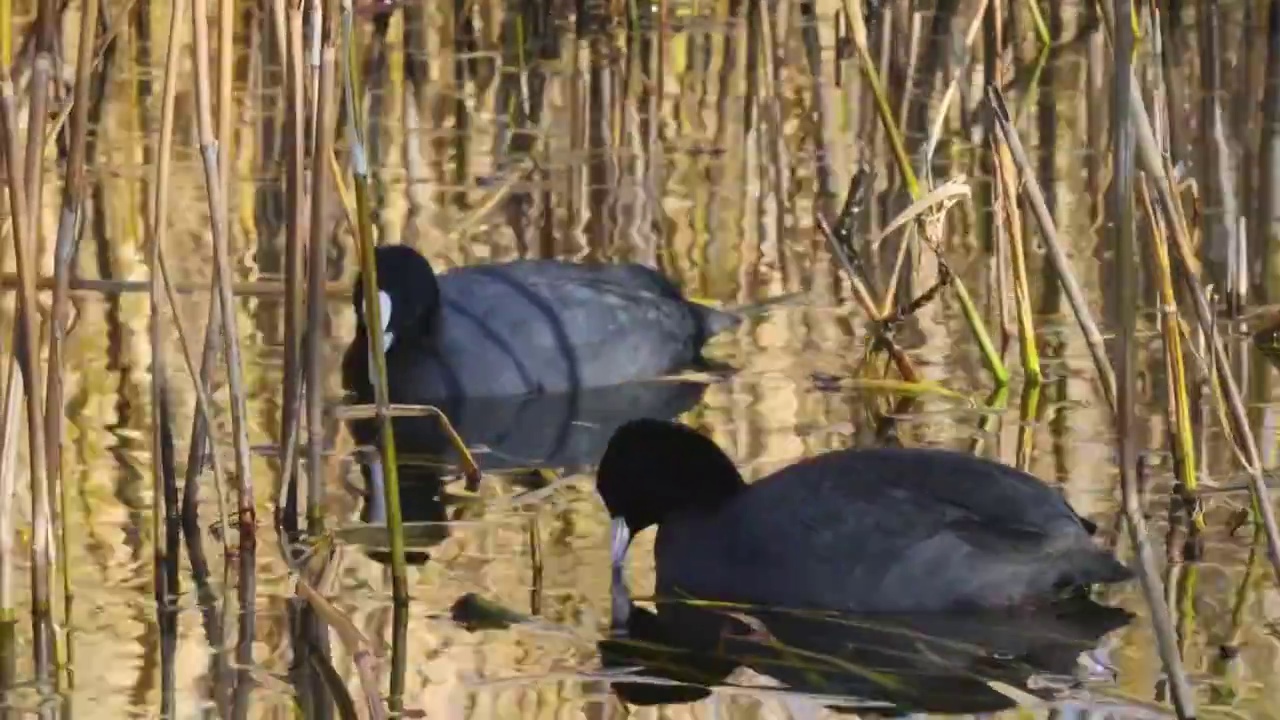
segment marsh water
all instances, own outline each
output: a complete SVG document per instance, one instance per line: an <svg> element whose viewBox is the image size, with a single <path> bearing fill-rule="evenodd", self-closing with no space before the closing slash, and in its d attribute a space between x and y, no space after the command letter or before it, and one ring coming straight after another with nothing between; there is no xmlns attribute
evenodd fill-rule
<svg viewBox="0 0 1280 720"><path fill-rule="evenodd" d="M727 307L798 293L713 341L707 354L732 370L568 400L453 410L486 473L479 485L406 461L400 472L412 562L402 706L410 716L434 718L809 718L835 712L885 713L886 686L868 678L906 656L896 687L938 714L998 712L1000 717L1154 717L1168 714L1168 693L1143 597L1135 583L1105 589L1095 599L1135 616L1074 642L1049 620L972 619L912 625L908 634L853 632L832 620L784 618L771 634L790 649L750 640L691 675L676 670L691 658L653 654L717 621L638 647L610 641L609 525L590 472L610 426L634 413L679 418L709 433L752 480L803 457L831 449L887 443L963 450L1024 468L1061 490L1124 559L1133 552L1120 520L1114 425L1080 333L1063 303L1029 224L1030 280L1046 380L1037 390L1023 387L1016 338L1003 338L999 297L972 203L961 203L948 218L945 253L989 320L1015 380L997 392L962 315L947 293L920 309L896 334L928 384L888 383L883 354L867 361L868 324L812 218L834 205L859 160L878 169L875 212L883 225L901 209L889 153L860 129L875 121L853 62L837 54L833 3L782 4L784 11L672 4L666 32L587 29L553 17L556 38L516 70L501 38L513 28L497 2L470 7L465 35L446 8L426 12L428 46L407 52L402 15L391 15L384 55L370 60L377 224L381 241L411 243L444 268L525 257L640 261L658 266L690 294ZM64 481L73 612L69 623L70 683L54 698L33 687L24 621L7 708L93 717L154 717L170 702L177 717L215 716L231 707L249 717L341 716L321 701L322 675L298 648L299 598L271 520L281 413L283 210L279 86L262 19L249 19L238 77L231 202L233 270L247 290L235 305L245 368L259 531L248 585L241 553L223 558L210 473L199 505L212 574L199 592L184 551L172 627L159 622L154 591L147 295L107 284L75 290L76 319L67 346ZM1249 507L1234 453L1208 410L1200 460L1209 487L1203 555L1188 561L1168 523L1171 479L1164 365L1152 313L1143 313L1139 409L1151 532L1188 672L1203 716L1280 717L1280 599L1240 513ZM1083 43L1054 52L1029 93L1022 79L1009 85L1072 262L1098 317L1115 317L1086 127L1090 101ZM146 280L142 211L150 184L158 95L137 107L138 74L112 73L95 140L94 192L75 269L81 279ZM383 693L391 680L392 591L359 452L341 422L326 427L324 529L337 549L319 589L383 655L376 677ZM211 265L204 187L191 129L180 112L166 251L184 289L181 323L194 342L202 335ZM326 361L330 409L342 403L338 361L355 325L347 292L358 265L338 192L331 192ZM166 352L178 458L185 458L194 396L171 321ZM352 698L363 697L350 650L333 635L316 641ZM937 182L977 167L958 129L937 152ZM627 576L637 599L652 588L652 532L635 543ZM113 60L123 68L162 62L159 42L146 51L131 23ZM219 380L217 446L231 467L231 433L224 388ZM929 250L911 252L917 294L937 272ZM821 79L809 75L803 30L812 24L821 49ZM1253 383L1255 418L1269 423L1267 383ZM399 452L414 455L417 424L407 423ZM1078 13L1054 10L1056 29L1075 27ZM707 691L671 690L671 679L706 682ZM42 222L56 225L56 192L49 190ZM876 262L890 268L898 245L888 240ZM21 599L28 581L24 568L12 574ZM183 85L177 106L192 110L191 89ZM168 13L151 9L154 34Z"/></svg>

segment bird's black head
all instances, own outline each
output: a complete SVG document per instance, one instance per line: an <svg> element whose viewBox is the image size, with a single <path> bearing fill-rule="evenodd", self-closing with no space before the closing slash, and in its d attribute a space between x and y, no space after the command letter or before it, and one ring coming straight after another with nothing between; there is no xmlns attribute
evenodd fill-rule
<svg viewBox="0 0 1280 720"><path fill-rule="evenodd" d="M658 524L675 513L692 512L713 512L746 486L735 465L712 440L684 424L654 419L637 419L622 425L612 436L597 470L597 489L613 521L614 563L620 563L631 536L650 526Z"/></svg>
<svg viewBox="0 0 1280 720"><path fill-rule="evenodd" d="M375 249L376 276L379 290L378 297L384 331L384 341L388 350L396 344L404 344L432 331L440 304L440 290L433 270L426 258L408 245L384 245ZM363 301L364 294L362 274L357 274L353 291L353 306L356 312L358 337L367 337L368 329Z"/></svg>

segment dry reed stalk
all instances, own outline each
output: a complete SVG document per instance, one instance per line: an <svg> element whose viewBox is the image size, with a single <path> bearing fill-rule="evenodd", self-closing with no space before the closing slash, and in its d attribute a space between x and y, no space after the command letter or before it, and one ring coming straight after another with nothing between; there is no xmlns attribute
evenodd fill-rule
<svg viewBox="0 0 1280 720"><path fill-rule="evenodd" d="M285 24L285 74L286 110L292 141L287 144L286 170L287 206L284 315L284 374L280 436L284 464L275 498L277 509L283 508L289 523L297 523L297 454L293 449L299 433L304 380L301 354L304 325L304 294L306 267L304 263L304 230L306 222L305 168L306 154L306 114L307 110L303 52L303 17L299 3L290 3L286 13L284 0L273 0L272 7L278 25ZM281 497L281 491L287 495L287 500Z"/></svg>
<svg viewBox="0 0 1280 720"><path fill-rule="evenodd" d="M193 414L182 500L182 514L185 532L196 537L201 531L198 518L199 478L209 456L216 455L211 430L212 416L206 410ZM202 354L198 371L192 368L191 373L197 394L205 392L209 385L211 375L216 365L220 333L220 311L215 278L205 290L209 295L209 308L207 313ZM171 301L175 323L180 327L180 317L176 302ZM170 280L166 277L166 293L174 292ZM225 502L222 488L218 488L219 502ZM223 533L224 549L227 544ZM226 517L220 519L225 523Z"/></svg>
<svg viewBox="0 0 1280 720"><path fill-rule="evenodd" d="M175 618L171 604L178 590L176 568L177 539L166 532L170 518L178 509L168 502L176 497L175 477L172 473L173 451L169 423L161 293L160 259L166 238L176 96L186 3L179 0L171 6L162 88L162 101L154 180L151 189L153 200L147 204L147 233L150 243L147 255L150 285L149 302L150 390L152 435L151 462L153 475L151 524L153 551L154 598L158 624L161 629L162 680L161 709L171 716L173 703L172 626Z"/></svg>
<svg viewBox="0 0 1280 720"><path fill-rule="evenodd" d="M1134 85L1131 65L1133 46L1133 30L1125 25L1118 31L1113 44L1113 62L1116 70L1112 84L1112 139L1113 176L1108 197L1108 213L1113 221L1113 241L1118 265L1115 282L1120 326L1118 341L1115 415L1119 446L1121 487L1126 524L1140 563L1139 581L1151 613L1158 650L1171 686L1173 706L1179 718L1195 718L1194 700L1180 658L1175 630L1163 595L1146 527L1137 475L1139 462L1136 417L1137 363L1136 342L1138 273L1132 204L1134 187L1133 134L1131 105L1126 101ZM1114 0L1116 16L1131 14L1131 0ZM992 89L993 100L999 102L999 95Z"/></svg>
<svg viewBox="0 0 1280 720"><path fill-rule="evenodd" d="M18 355L24 381L26 402L32 511L31 560L32 625L35 666L38 679L43 682L49 678L50 636L48 621L50 613L51 511L46 465L43 398L39 390L43 386L39 356L40 327L35 287L36 263L35 233L29 208L18 132L13 83L6 64L0 67L0 138L4 145L10 204L11 227L20 286L18 309L20 331L14 352Z"/></svg>
<svg viewBox="0 0 1280 720"><path fill-rule="evenodd" d="M318 532L322 526L321 497L323 490L323 403L324 371L322 349L325 313L323 287L326 272L325 235L324 231L325 201L330 183L330 165L323 160L333 154L338 23L336 8L326 5L324 13L312 15L312 20L321 33L315 48L319 50L319 64L314 97L312 168L309 247L307 268L308 276L306 340L306 415L308 431L307 484L307 523L309 532Z"/></svg>
<svg viewBox="0 0 1280 720"><path fill-rule="evenodd" d="M16 473L18 442L18 419L21 411L22 377L19 365L17 318L14 318L12 326L6 334L13 340L9 352L0 355L7 358L7 370L3 394L0 398L0 463L0 624L15 620L15 605L12 594L15 563L14 548L16 537L13 514L17 488Z"/></svg>
<svg viewBox="0 0 1280 720"><path fill-rule="evenodd" d="M1009 149L1022 179L1022 192L1031 207L1047 249L1047 256L1060 282L1077 321L1083 333L1110 409L1114 412L1117 406L1115 373L1107 356L1101 333L1092 315L1057 234L1056 226L1046 204L1032 165L1019 139L999 89L989 85L987 94L998 132Z"/></svg>
<svg viewBox="0 0 1280 720"><path fill-rule="evenodd" d="M1022 232L1024 225L1018 200L1017 169L1000 134L996 133L990 137L991 152L996 160L993 164L996 174L994 190L998 205L1002 210L1007 232L1005 233L1011 264L1021 354L1025 376L1028 382L1038 385L1043 379L1035 336L1035 331L1026 266L1024 237Z"/></svg>
<svg viewBox="0 0 1280 720"><path fill-rule="evenodd" d="M395 438L391 418L385 413L389 402L381 303L377 301L378 291L369 185L369 170L363 135L362 90L359 73L357 40L353 28L352 10L348 1L341 5L342 40L345 52L344 94L347 108L347 134L357 207L357 237L359 245L364 307L370 358L370 383L373 387L384 470L384 489L391 558L393 594L396 615L402 614L408 602L407 571L404 556L404 539ZM326 7L327 12L338 12L338 0L328 0ZM400 696L393 681L392 704L394 709ZM396 654L400 655L404 645L395 644Z"/></svg>
<svg viewBox="0 0 1280 720"><path fill-rule="evenodd" d="M218 35L217 56L218 61L216 89L218 97L215 135L218 145L218 168L220 172L223 198L231 198L232 174L232 159L235 139L232 112L234 105L233 95L235 47L234 36L234 23L236 15L236 0L217 0ZM224 227L229 227L229 201L222 204L223 216L219 220Z"/></svg>
<svg viewBox="0 0 1280 720"><path fill-rule="evenodd" d="M60 571L63 594L63 622L69 622L71 614L72 592L69 572L65 565L68 559L66 525L66 495L61 479L61 448L64 413L62 374L64 363L63 351L67 329L67 303L86 188L87 142L95 39L100 4L98 0L85 0L82 6L74 88L69 120L70 144L66 166L67 176L63 186L59 219L55 243L54 288L49 323L49 349L45 407L50 410L46 413L47 463L52 489L59 508L58 538Z"/></svg>
<svg viewBox="0 0 1280 720"><path fill-rule="evenodd" d="M16 476L19 403L23 391L20 361L21 320L15 317L11 328L5 328L5 335L11 338L11 352L0 354L7 357L3 394L0 398L0 483L0 626L9 626L16 618L12 576L16 561L14 550L16 535L14 531L14 506L17 488ZM12 10L10 0L0 0L0 67L9 68L12 61ZM15 644L13 632L0 635L0 651L11 655ZM4 229L6 234L15 232L12 219ZM0 666L6 680L13 675L7 667ZM7 136L0 139L8 155Z"/></svg>
<svg viewBox="0 0 1280 720"><path fill-rule="evenodd" d="M210 83L208 11L207 0L192 0L193 46L198 131L213 238L216 277L229 389L239 490L238 507L241 544L252 544L256 525L247 422L247 406L241 361L235 305L231 287L232 278L223 180L219 166L219 142L215 134Z"/></svg>
<svg viewBox="0 0 1280 720"><path fill-rule="evenodd" d="M192 380L196 398L196 414L204 428L210 428L212 415L212 400L208 392L207 372L213 362L208 353L209 345L205 346L206 354L202 359L202 365L197 367L192 349L179 312L176 293L173 288L164 255L161 253L158 258L159 268L166 297L179 340L185 366ZM226 528L229 514L226 504L226 474L219 456L214 450L210 439L208 457L213 472L220 524ZM187 500L184 496L184 516L188 515L184 530L192 533L193 527L189 521L195 518L194 509L185 508ZM219 533L225 555L229 557L231 552L226 531ZM188 481L192 474L198 475L202 468L204 458L202 453L199 464L188 467ZM199 527L195 524L194 531L199 533Z"/></svg>

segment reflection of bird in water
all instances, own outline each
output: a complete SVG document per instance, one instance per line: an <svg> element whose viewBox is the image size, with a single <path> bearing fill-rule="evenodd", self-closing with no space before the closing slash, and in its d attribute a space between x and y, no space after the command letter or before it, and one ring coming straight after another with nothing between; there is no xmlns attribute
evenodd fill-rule
<svg viewBox="0 0 1280 720"><path fill-rule="evenodd" d="M911 712L980 713L1015 707L1019 696L1049 699L1055 694L1095 677L1100 639L1128 623L1132 616L1123 609L1104 606L1087 599L1074 599L1046 607L1016 612L983 611L964 613L846 615L718 608L678 602L660 603L656 612L633 606L627 621L626 633L598 643L606 667L641 666L641 675L682 682L686 685L665 685L642 681L613 681L613 691L624 701L639 705L692 702L705 697L741 666L781 682L787 692L819 695L817 702L837 710L891 709L892 713Z"/></svg>
<svg viewBox="0 0 1280 720"><path fill-rule="evenodd" d="M546 483L539 469L573 472L596 465L612 433L622 424L638 418L673 418L696 406L707 390L706 382L661 380L632 383L568 394L537 395L511 398L477 398L452 400L443 408L484 472L502 472L513 484L534 490ZM455 507L451 518L444 490L445 478L459 458L435 417L395 417L393 424L399 457L415 459L398 465L402 515L406 527L406 562L423 565L430 558L425 549L443 541L449 534L448 524L462 508ZM367 456L360 468L366 482L360 520L373 525L386 525L381 469L376 453L360 453ZM374 421L353 421L351 430L359 443L374 443ZM386 549L368 547L369 556L380 562L390 561ZM385 534L376 544L386 546Z"/></svg>
<svg viewBox="0 0 1280 720"><path fill-rule="evenodd" d="M453 399L440 406L483 470L490 472L536 468L554 469L569 472L596 466L613 432L628 421L640 418L674 419L698 404L709 386L704 382L688 380L657 380L631 383L570 393ZM414 454L454 465L458 460L452 444L435 417L400 417L392 419L399 454ZM374 420L353 421L351 429L357 443L374 443Z"/></svg>
<svg viewBox="0 0 1280 720"><path fill-rule="evenodd" d="M436 546L448 537L448 516L444 499L444 481L440 470L429 466L401 463L398 467L400 498L406 543L405 560L410 565L423 565L431 558L427 549ZM365 481L360 517L361 521L370 525L386 527L386 510L381 461L373 453L369 461L361 463L361 472ZM374 561L390 564L389 551L384 547L374 547L372 542L365 550ZM389 541L383 531L375 544L383 546Z"/></svg>

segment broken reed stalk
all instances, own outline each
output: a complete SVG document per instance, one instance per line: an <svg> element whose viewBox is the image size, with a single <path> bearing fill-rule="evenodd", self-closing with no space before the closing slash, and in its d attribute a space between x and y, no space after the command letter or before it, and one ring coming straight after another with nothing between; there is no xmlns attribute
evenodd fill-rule
<svg viewBox="0 0 1280 720"><path fill-rule="evenodd" d="M98 24L99 0L83 0L69 131L70 140L55 245L54 286L49 325L49 373L46 386L46 437L49 443L47 464L61 519L58 529L59 559L63 593L63 622L69 622L72 604L72 590L67 564L66 494L61 481L61 442L63 435L64 406L62 380L63 352L67 327L67 311L69 288L86 188L87 141L96 31Z"/></svg>
<svg viewBox="0 0 1280 720"><path fill-rule="evenodd" d="M860 8L854 8L855 0L843 0L844 9L853 29L852 36L855 48L859 55L861 68L875 98L878 114L912 201L920 200L923 193L906 151L904 141L887 99L884 88L867 44L867 32ZM998 385L1008 383L1009 374L972 299L960 278L952 275L949 283L955 292L965 318L979 345L988 369ZM932 249L938 256L940 262L945 263L938 244L932 243ZM889 293L896 284L891 282ZM921 222L923 233L928 234Z"/></svg>
<svg viewBox="0 0 1280 720"><path fill-rule="evenodd" d="M1101 333L1093 317L1058 236L1053 218L1047 207L1033 167L1019 139L1000 90L994 86L989 86L986 92L997 130L1008 148L1020 174L1022 193L1031 207L1047 250L1047 256L1067 298L1077 322L1083 333L1109 406L1114 414L1117 407L1115 374L1107 356Z"/></svg>
<svg viewBox="0 0 1280 720"><path fill-rule="evenodd" d="M1225 403L1236 448L1243 457L1243 464L1248 472L1255 508L1267 536L1267 554L1276 582L1280 585L1280 533L1270 495L1263 473L1261 457L1229 359L1216 326L1199 277L1199 264L1192 249L1189 230L1176 196L1170 171L1156 139L1139 85L1133 81L1133 69L1129 66L1129 105L1133 127L1137 138L1137 157L1142 169L1153 181L1159 206L1172 233L1173 258L1200 327L1208 340L1210 360L1217 381L1214 396ZM1114 10L1107 2L1100 2L1104 24L1113 43L1116 35Z"/></svg>
<svg viewBox="0 0 1280 720"><path fill-rule="evenodd" d="M320 61L314 97L312 169L308 270L306 344L306 415L308 431L307 476L307 525L309 533L318 533L324 524L320 497L323 491L323 400L324 374L322 340L325 327L325 309L323 287L326 275L325 201L330 183L331 165L323 160L333 154L336 98L335 92L338 30L338 13L330 1L322 14L318 13L311 17L312 25L320 30Z"/></svg>
<svg viewBox="0 0 1280 720"><path fill-rule="evenodd" d="M42 395L39 390L43 386L38 347L40 332L35 285L37 247L24 179L15 105L14 87L7 64L0 66L0 135L4 145L10 204L11 228L21 289L18 298L19 331L14 353L18 355L24 381L28 427L29 462L32 510L31 565L32 620L34 656L37 677L42 683L49 678L50 642L49 616L50 612L51 510L47 477ZM8 5L8 0L0 0L0 4Z"/></svg>
<svg viewBox="0 0 1280 720"><path fill-rule="evenodd" d="M866 210L872 183L872 173L863 165L851 177L845 201L834 230L830 227L822 213L816 213L815 221L832 252L842 265L850 282L855 300L871 321L879 321L884 318L876 306L869 287L870 278L853 243L853 237L857 216ZM919 381L919 376L910 359L892 339L882 333L882 337L877 339L897 368L900 375L909 382Z"/></svg>
<svg viewBox="0 0 1280 720"><path fill-rule="evenodd" d="M241 544L252 543L255 530L255 512L247 422L247 406L241 361L235 305L231 287L232 278L227 235L228 229L222 176L219 167L219 142L215 136L210 85L208 9L208 0L192 0L193 45L198 129L214 248L215 271L220 309L221 327L230 396L237 478L239 486L238 509Z"/></svg>
<svg viewBox="0 0 1280 720"><path fill-rule="evenodd" d="M154 596L158 623L165 628L165 613L169 611L171 583L177 579L168 577L170 566L169 554L178 548L169 546L165 522L176 509L168 506L169 490L166 486L168 452L163 451L168 440L166 389L160 260L166 237L176 97L179 68L179 49L184 39L182 31L187 4L179 0L172 5L162 84L162 101L155 173L152 186L153 202L148 204L147 231L150 242L147 258L151 289L149 295L149 330L151 361L150 393L152 432L151 460L153 476L151 525L153 549Z"/></svg>
<svg viewBox="0 0 1280 720"><path fill-rule="evenodd" d="M1108 194L1108 214L1113 220L1112 234L1118 267L1115 280L1119 319L1117 391L1115 413L1119 447L1121 487L1126 524L1140 564L1139 580L1151 614L1158 650L1171 686L1172 703L1179 718L1195 718L1194 700L1181 662L1176 633L1163 593L1147 531L1138 484L1139 453L1135 412L1137 380L1136 326L1138 273L1134 232L1133 200L1134 180L1132 113L1127 99L1133 79L1131 68L1133 45L1133 30L1126 26L1118 32L1113 48L1113 61L1116 71L1113 77L1112 136L1113 178ZM1131 14L1131 0L1114 0L1116 16Z"/></svg>
<svg viewBox="0 0 1280 720"><path fill-rule="evenodd" d="M291 447L296 444L300 425L302 387L305 382L301 356L304 321L303 291L306 284L304 258L305 201L306 115L309 108L306 104L302 30L303 20L300 4L291 2L285 11L285 0L272 0L272 9L278 24L285 20L285 67L286 116L292 141L287 144L286 169L287 207L284 312L284 370L280 438L282 463L280 487L275 494L276 508L282 508L291 527L297 520L298 455Z"/></svg>
<svg viewBox="0 0 1280 720"><path fill-rule="evenodd" d="M355 191L358 223L356 230L359 245L364 308L369 346L371 375L369 379L375 401L382 459L385 471L384 490L391 555L393 596L397 608L405 606L408 600L407 575L404 554L403 522L400 501L398 467L392 422L386 411L389 401L383 327L376 274L373 229L369 193L369 170L363 135L362 93L359 74L360 62L357 39L353 29L352 9L348 0L344 0L341 9L342 37L345 53L344 92L347 110L347 136L350 147L350 160ZM338 0L327 0L326 11L337 11Z"/></svg>
<svg viewBox="0 0 1280 720"><path fill-rule="evenodd" d="M993 188L997 206L1000 210L996 222L1003 216L1007 232L1001 233L1006 241L1011 263L1016 315L1019 330L1020 348L1026 382L1037 385L1043 380L1035 335L1035 331L1026 266L1024 237L1022 232L1024 225L1018 200L1018 172L1000 133L995 133L989 139L994 162L993 167L996 175Z"/></svg>

